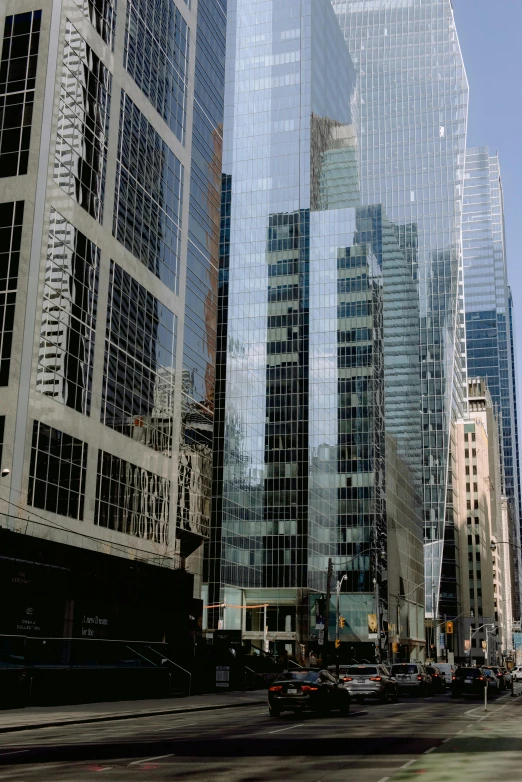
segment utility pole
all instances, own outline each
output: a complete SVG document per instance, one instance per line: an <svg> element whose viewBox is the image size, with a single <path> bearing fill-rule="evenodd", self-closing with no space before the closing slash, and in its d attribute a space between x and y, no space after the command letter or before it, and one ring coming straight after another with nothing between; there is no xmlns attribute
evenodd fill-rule
<svg viewBox="0 0 522 782"><path fill-rule="evenodd" d="M328 641L329 619L330 610L331 588L332 577L333 567L333 563L331 558L328 559L327 577L325 614L324 641L325 649L328 650Z"/></svg>
<svg viewBox="0 0 522 782"><path fill-rule="evenodd" d="M448 661L448 646L447 625L447 615L445 612L444 617L444 637L445 655L445 659L447 663Z"/></svg>

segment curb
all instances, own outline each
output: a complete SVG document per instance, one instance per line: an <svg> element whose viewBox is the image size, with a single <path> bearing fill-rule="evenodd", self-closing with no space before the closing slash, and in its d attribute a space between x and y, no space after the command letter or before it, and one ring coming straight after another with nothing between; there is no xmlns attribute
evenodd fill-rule
<svg viewBox="0 0 522 782"><path fill-rule="evenodd" d="M177 714L201 712L262 705L266 705L266 699L261 700L251 701L240 703L226 704L211 706L201 706L149 711L141 713L131 712L133 713L126 712L103 716L78 719L64 720L53 722L45 722L4 727L0 727L0 735L7 733L18 732L43 728L85 724L120 720L137 719L148 717Z"/></svg>

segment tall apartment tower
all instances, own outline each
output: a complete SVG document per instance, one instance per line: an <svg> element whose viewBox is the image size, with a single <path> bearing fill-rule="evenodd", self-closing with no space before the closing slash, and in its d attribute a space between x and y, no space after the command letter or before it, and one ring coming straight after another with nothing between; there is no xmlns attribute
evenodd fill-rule
<svg viewBox="0 0 522 782"><path fill-rule="evenodd" d="M255 645L274 643L273 650L299 652L320 641L321 596L326 592L328 560L332 560L334 578L343 578L341 605L348 622L342 636L357 658L374 654L376 633L369 629L368 616L391 617L405 656L423 654L423 539L421 509L418 344L419 301L411 270L411 237L391 222L381 204L359 206L357 119L358 93L351 56L329 0L232 0L228 10L216 413L214 511L209 567L209 628L237 629ZM397 614L402 614L402 635L395 628Z"/></svg>
<svg viewBox="0 0 522 782"><path fill-rule="evenodd" d="M466 150L466 177L464 193L463 225L467 362L470 376L485 378L500 419L503 490L511 506L511 517L513 521L512 542L520 545L521 504L518 446L518 431L516 401L516 368L514 342L513 304L508 281L502 186L498 154L492 155L486 146ZM520 553L516 553L516 580L517 584L515 614L520 617L522 581Z"/></svg>
<svg viewBox="0 0 522 782"><path fill-rule="evenodd" d="M451 421L465 413L466 381L461 351L458 285L462 262L461 232L468 94L468 86L450 0L331 0L350 50L357 74L360 93L360 175L362 204L382 203L390 219L399 227L402 242L411 260L411 275L418 285L420 306L419 343L421 370L422 471L425 539L426 615L437 614L446 524L451 527L453 510L447 502Z"/></svg>
<svg viewBox="0 0 522 782"><path fill-rule="evenodd" d="M147 632L146 616L159 613L154 636L161 635L173 606L199 595L203 541L208 538L210 517L220 203L226 0L6 0L0 13L1 58L0 73L0 248L1 344L0 395L1 467L11 473L0 484L0 524L4 530L1 555L77 571L42 614L38 633L45 635L51 624L62 634L65 597L68 622L79 633L83 600L100 616L110 615L110 605L120 618L123 584L136 583L135 626L117 629L135 637ZM45 567L32 575L35 588L45 589ZM163 585L143 600L147 578Z"/></svg>

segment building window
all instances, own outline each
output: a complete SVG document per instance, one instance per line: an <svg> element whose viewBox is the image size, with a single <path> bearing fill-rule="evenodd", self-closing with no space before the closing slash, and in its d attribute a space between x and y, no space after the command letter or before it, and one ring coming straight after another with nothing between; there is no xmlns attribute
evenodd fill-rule
<svg viewBox="0 0 522 782"><path fill-rule="evenodd" d="M469 449L465 449L465 457L466 459L469 458Z"/></svg>
<svg viewBox="0 0 522 782"><path fill-rule="evenodd" d="M465 469L465 474L468 475L470 474L470 471L469 466L466 466Z"/></svg>
<svg viewBox="0 0 522 782"><path fill-rule="evenodd" d="M4 442L5 422L5 416L0 416L0 469L3 469L3 446Z"/></svg>
<svg viewBox="0 0 522 782"><path fill-rule="evenodd" d="M24 205L23 201L0 204L0 386L8 386L12 344L20 251Z"/></svg>
<svg viewBox="0 0 522 782"><path fill-rule="evenodd" d="M54 171L54 181L72 198L76 201L101 224L103 208L107 155L111 85L111 74L71 23L67 19L66 26Z"/></svg>
<svg viewBox="0 0 522 782"><path fill-rule="evenodd" d="M96 524L122 533L164 544L168 543L168 534L170 481L111 454L99 450L98 461L95 519Z"/></svg>
<svg viewBox="0 0 522 782"><path fill-rule="evenodd" d="M466 492L469 493L470 493L470 483L466 483Z"/></svg>
<svg viewBox="0 0 522 782"><path fill-rule="evenodd" d="M42 393L85 415L90 415L100 253L98 247L53 209L51 213L44 289L42 321L40 339L36 388Z"/></svg>
<svg viewBox="0 0 522 782"><path fill-rule="evenodd" d="M477 475L477 466L475 465L473 465L473 475Z"/></svg>
<svg viewBox="0 0 522 782"><path fill-rule="evenodd" d="M0 71L0 178L27 174L33 109L41 20L41 10L6 17Z"/></svg>
<svg viewBox="0 0 522 782"><path fill-rule="evenodd" d="M180 141L184 144L186 125L186 106L188 86L187 76L189 52L189 29L180 12L172 0L128 0L127 9L127 21L125 41L124 66Z"/></svg>
<svg viewBox="0 0 522 782"><path fill-rule="evenodd" d="M47 511L83 521L87 451L87 444L65 433L34 420L29 477L28 504Z"/></svg>
<svg viewBox="0 0 522 782"><path fill-rule="evenodd" d="M183 167L174 154L124 92L122 91L113 231L114 236L153 273L177 294L179 285L179 253L183 188Z"/></svg>
<svg viewBox="0 0 522 782"><path fill-rule="evenodd" d="M104 424L141 443L171 457L174 408L174 389L177 317L118 265L111 261L110 282L107 315L107 327L105 349L105 363L101 419Z"/></svg>
<svg viewBox="0 0 522 782"><path fill-rule="evenodd" d="M90 21L93 26L106 44L113 50L114 45L114 41L116 18L116 4L117 0L75 0L76 3Z"/></svg>

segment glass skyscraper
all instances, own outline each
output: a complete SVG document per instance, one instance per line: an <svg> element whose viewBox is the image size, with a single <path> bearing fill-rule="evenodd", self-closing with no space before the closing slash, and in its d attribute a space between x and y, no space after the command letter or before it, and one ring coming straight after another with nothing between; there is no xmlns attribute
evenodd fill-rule
<svg viewBox="0 0 522 782"><path fill-rule="evenodd" d="M377 614L376 596L380 587L385 617L390 596L408 595L402 641L418 652L423 636L423 538L421 499L418 345L419 302L411 265L416 252L416 228L394 225L380 204L360 206L358 124L359 98L354 67L330 0L233 0L228 9L215 445L214 516L209 568L209 604L221 606L208 616L209 626L242 629L244 637L258 643L265 636L252 606L267 603L269 639L292 647L316 637L312 600L326 589L327 563L331 557L335 576L346 575L342 595L348 620L346 640L370 645L367 614Z"/></svg>
<svg viewBox="0 0 522 782"><path fill-rule="evenodd" d="M412 277L418 283L420 316L418 337L421 366L422 475L425 537L426 613L433 616L433 599L438 604L446 522L452 524L451 513L447 514L447 495L451 420L465 413L465 374L460 347L464 325L458 311L458 284L462 261L461 234L468 94L468 87L450 0L331 0L356 68L360 93L360 117L359 126L361 199L363 204L382 203L389 218L396 226L410 263Z"/></svg>
<svg viewBox="0 0 522 782"><path fill-rule="evenodd" d="M193 573L197 597L201 583L203 542L208 538L210 518L220 215L226 0L96 0L27 0L21 13L0 14L0 32L3 42L0 76L0 225L1 236L0 427L3 445L2 466L11 472L0 488L0 517L12 531L84 549ZM164 610L171 613L174 594L164 597Z"/></svg>
<svg viewBox="0 0 522 782"><path fill-rule="evenodd" d="M502 490L510 502L514 541L520 544L520 480L518 456L518 436L513 303L508 283L502 185L498 155L491 155L487 147L467 149L463 218L464 263L467 361L469 376L485 378L499 419L503 486ZM520 554L516 570L517 592L517 612L520 612Z"/></svg>

